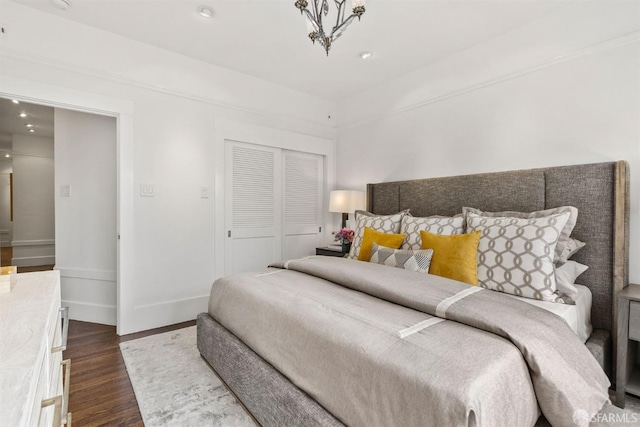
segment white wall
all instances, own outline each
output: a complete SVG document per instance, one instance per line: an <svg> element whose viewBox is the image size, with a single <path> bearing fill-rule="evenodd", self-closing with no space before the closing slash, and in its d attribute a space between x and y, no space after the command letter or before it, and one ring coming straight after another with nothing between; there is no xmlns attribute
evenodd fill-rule
<svg viewBox="0 0 640 427"><path fill-rule="evenodd" d="M52 16L15 3L2 0L0 6L5 35L0 35L0 94L20 96L41 102L53 97L57 107L82 109L89 104L94 111L118 115L118 140L120 216L119 230L120 276L120 306L118 332L123 334L192 319L197 313L205 310L210 288L216 274L215 265L224 253L214 251L214 243L223 248L224 235L214 233L214 198L201 199L201 187L218 188L225 185L217 179L215 144L217 137L216 125L221 119L321 138L333 149L335 130L326 119L336 108L333 103L282 88L272 84ZM154 184L155 197L139 197L141 183Z"/></svg>
<svg viewBox="0 0 640 427"><path fill-rule="evenodd" d="M13 210L14 214L12 243L13 249L12 265L21 266L28 266L51 265L55 263L55 238L53 181L54 177L53 139L13 134Z"/></svg>
<svg viewBox="0 0 640 427"><path fill-rule="evenodd" d="M115 118L55 108L55 185L56 269L61 270L61 286L63 306L70 306L70 319L116 325L116 243L117 239L116 214L116 182L116 149L117 139ZM70 186L69 197L62 196L62 186Z"/></svg>
<svg viewBox="0 0 640 427"><path fill-rule="evenodd" d="M640 203L640 44L638 2L609 8L604 4L584 4L584 8L569 7L560 11L561 17L552 15L414 73L349 99L339 105L340 127L338 141L337 183L340 188L364 189L365 183L617 160L628 160L631 168L631 260L640 257ZM631 282L640 281L640 265L631 262ZM549 45L533 43L549 34ZM557 37L557 44L551 44L551 37Z"/></svg>

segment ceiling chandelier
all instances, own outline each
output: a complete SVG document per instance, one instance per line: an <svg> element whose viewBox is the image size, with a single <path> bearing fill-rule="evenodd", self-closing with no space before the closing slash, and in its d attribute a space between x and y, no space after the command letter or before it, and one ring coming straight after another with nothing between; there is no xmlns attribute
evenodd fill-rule
<svg viewBox="0 0 640 427"><path fill-rule="evenodd" d="M327 55L333 42L340 37L346 29L357 16L359 21L365 10L365 0L352 0L352 14L345 19L346 0L333 0L337 9L337 15L336 22L328 36L324 31L322 19L327 17L329 10L329 0L311 0L312 6L311 11L307 7L309 2L306 0L296 0L295 5L302 13L306 14L308 31L308 36L315 45L316 39L325 50Z"/></svg>

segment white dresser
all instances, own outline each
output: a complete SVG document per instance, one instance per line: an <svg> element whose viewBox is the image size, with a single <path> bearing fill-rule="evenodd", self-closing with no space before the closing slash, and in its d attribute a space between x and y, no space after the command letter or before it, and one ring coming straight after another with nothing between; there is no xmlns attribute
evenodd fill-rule
<svg viewBox="0 0 640 427"><path fill-rule="evenodd" d="M62 361L62 352L66 347L66 339L68 327L68 314L65 309L61 309L60 278L58 271L19 274L17 282L12 291L7 293L0 293L0 426L16 427L37 426L71 426L71 414L67 412L70 368L70 361Z"/></svg>

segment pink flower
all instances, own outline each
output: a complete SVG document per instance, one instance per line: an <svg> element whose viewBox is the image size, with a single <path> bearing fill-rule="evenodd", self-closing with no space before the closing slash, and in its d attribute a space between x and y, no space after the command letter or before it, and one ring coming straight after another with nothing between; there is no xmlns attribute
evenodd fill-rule
<svg viewBox="0 0 640 427"><path fill-rule="evenodd" d="M336 232L331 232L333 233L335 237L335 241L339 241L343 243L345 243L349 242L349 243L353 242L354 236L354 231L348 228L343 228Z"/></svg>

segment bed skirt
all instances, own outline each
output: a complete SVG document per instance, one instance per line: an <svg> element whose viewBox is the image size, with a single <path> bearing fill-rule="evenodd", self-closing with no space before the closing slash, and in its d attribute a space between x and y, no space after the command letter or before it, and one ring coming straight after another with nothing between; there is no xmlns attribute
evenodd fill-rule
<svg viewBox="0 0 640 427"><path fill-rule="evenodd" d="M345 426L308 395L293 384L268 363L206 313L200 313L197 318L197 345L200 353L262 426L324 426L334 427Z"/></svg>

